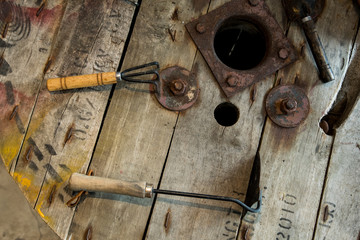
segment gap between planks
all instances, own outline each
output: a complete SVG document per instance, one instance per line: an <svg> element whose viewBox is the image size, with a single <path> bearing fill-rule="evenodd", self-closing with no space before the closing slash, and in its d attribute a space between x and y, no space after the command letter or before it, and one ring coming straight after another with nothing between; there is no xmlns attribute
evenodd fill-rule
<svg viewBox="0 0 360 240"><path fill-rule="evenodd" d="M116 71L119 72L121 68L124 61L129 44L131 39L136 21L141 5L142 0L138 0L137 2L133 2L128 0L124 0L125 2L129 2L135 6L135 9L132 21L130 26L129 31L124 47L118 67ZM100 124L99 130L95 143L91 157L87 168L87 173L91 170L90 166L99 140L101 133L102 128L104 124L105 119L107 115L111 101L113 95L116 87L116 84L114 84L111 89L107 103L102 120ZM75 213L77 207L76 205L75 210L70 222L70 226L71 226Z"/></svg>

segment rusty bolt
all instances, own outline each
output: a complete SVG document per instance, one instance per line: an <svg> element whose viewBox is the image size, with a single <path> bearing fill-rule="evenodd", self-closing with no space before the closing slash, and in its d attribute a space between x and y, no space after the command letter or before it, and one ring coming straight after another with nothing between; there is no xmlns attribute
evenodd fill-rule
<svg viewBox="0 0 360 240"><path fill-rule="evenodd" d="M178 91L180 91L184 88L183 84L179 81L175 81L174 85L174 89Z"/></svg>
<svg viewBox="0 0 360 240"><path fill-rule="evenodd" d="M229 76L226 81L228 85L228 86L232 87L236 87L238 83L238 78L234 76Z"/></svg>
<svg viewBox="0 0 360 240"><path fill-rule="evenodd" d="M259 4L260 0L248 0L250 5L253 6L257 6Z"/></svg>
<svg viewBox="0 0 360 240"><path fill-rule="evenodd" d="M283 60L287 59L289 54L287 50L283 48L279 50L281 51L278 52L278 56L282 59L285 59Z"/></svg>
<svg viewBox="0 0 360 240"><path fill-rule="evenodd" d="M205 32L205 28L204 24L200 23L199 22L196 26L196 28L197 32L201 34Z"/></svg>
<svg viewBox="0 0 360 240"><path fill-rule="evenodd" d="M297 109L297 104L296 100L292 99L286 99L282 101L281 106L281 110L285 113L287 114L293 112Z"/></svg>
<svg viewBox="0 0 360 240"><path fill-rule="evenodd" d="M173 80L170 84L170 90L174 95L179 96L184 95L184 94L186 90L187 86L186 82L185 82L181 79L175 79L177 80Z"/></svg>

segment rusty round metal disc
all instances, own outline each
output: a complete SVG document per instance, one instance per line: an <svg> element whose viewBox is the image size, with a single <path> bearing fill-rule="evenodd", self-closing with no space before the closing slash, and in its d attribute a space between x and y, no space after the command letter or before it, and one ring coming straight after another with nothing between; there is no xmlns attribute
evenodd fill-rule
<svg viewBox="0 0 360 240"><path fill-rule="evenodd" d="M309 100L305 92L301 88L294 85L281 85L272 89L268 94L266 100L266 110L268 115L273 122L282 127L288 128L295 127L302 123L307 117L309 112L310 106Z"/></svg>
<svg viewBox="0 0 360 240"><path fill-rule="evenodd" d="M177 111L181 111L186 109L190 107L195 103L197 99L199 94L199 90L198 83L196 79L194 74L182 67L177 66L173 66L160 71L160 82L157 93L155 94L158 101L161 105L170 110Z"/></svg>

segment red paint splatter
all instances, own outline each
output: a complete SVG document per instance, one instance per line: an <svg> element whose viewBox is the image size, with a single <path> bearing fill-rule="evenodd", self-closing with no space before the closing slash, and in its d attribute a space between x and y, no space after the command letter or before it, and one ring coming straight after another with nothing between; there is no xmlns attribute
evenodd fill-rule
<svg viewBox="0 0 360 240"><path fill-rule="evenodd" d="M12 90L12 94L14 97L14 104L11 105L7 103L7 99L6 97L8 94L4 83L0 82L0 119L8 119L9 115L13 111L14 105L19 105L21 102L21 105L26 104L31 104L31 106L32 106L35 99L35 96L28 96L23 93L18 91L14 89Z"/></svg>
<svg viewBox="0 0 360 240"><path fill-rule="evenodd" d="M60 19L60 17L63 11L63 6L59 5L50 9L45 6L43 8L39 14L38 11L39 11L39 7L35 8L27 8L25 7L23 8L24 10L28 15L30 19L31 23L36 24L44 23L47 24L53 24L56 20Z"/></svg>

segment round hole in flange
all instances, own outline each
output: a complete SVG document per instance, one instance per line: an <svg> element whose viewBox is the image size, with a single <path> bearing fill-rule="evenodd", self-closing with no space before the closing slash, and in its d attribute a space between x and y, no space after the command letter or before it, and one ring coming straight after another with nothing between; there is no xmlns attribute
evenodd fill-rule
<svg viewBox="0 0 360 240"><path fill-rule="evenodd" d="M238 120L240 114L238 109L234 104L227 102L225 102L220 104L215 108L214 112L214 116L217 122L221 125L226 127L234 125Z"/></svg>
<svg viewBox="0 0 360 240"><path fill-rule="evenodd" d="M263 59L266 53L266 39L263 33L255 24L238 17L234 17L224 21L215 35L214 44L215 53L222 62L229 67L238 70L247 70L256 67Z"/></svg>

